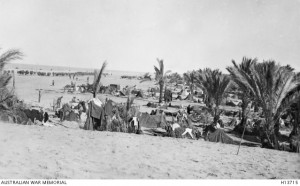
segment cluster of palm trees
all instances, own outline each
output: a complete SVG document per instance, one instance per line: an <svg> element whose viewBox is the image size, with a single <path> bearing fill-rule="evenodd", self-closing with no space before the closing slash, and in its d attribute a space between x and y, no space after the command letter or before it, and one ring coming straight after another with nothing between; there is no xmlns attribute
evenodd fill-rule
<svg viewBox="0 0 300 186"><path fill-rule="evenodd" d="M272 60L260 62L255 59L250 59L244 57L239 65L234 61L232 60L233 66L227 68L233 80L241 90L243 94L243 98L242 99L246 107L250 100L262 108L264 118L266 122L265 126L265 131L270 140L271 143L276 149L278 145L276 143L279 130L279 120L283 113L294 103L298 103L298 110L295 114L294 129L294 133L298 133L299 118L300 106L299 108L300 96L300 73L294 72L294 69L289 66L282 66Z"/></svg>
<svg viewBox="0 0 300 186"><path fill-rule="evenodd" d="M230 84L230 76L222 74L222 72L218 70L212 70L207 68L203 70L201 69L197 71L188 72L183 74L183 78L186 83L189 87L191 96L190 97L191 101L193 98L193 94L196 87L203 89L205 95L204 102L208 108L213 114L216 119L220 114L220 110L219 107L226 92L226 91ZM162 99L163 91L168 83L173 80L169 74L171 71L164 72L164 65L163 60L157 59L159 65L158 67L154 66L155 74L155 80L159 86L160 93L159 100L160 104L163 100ZM180 79L179 77L175 79Z"/></svg>
<svg viewBox="0 0 300 186"><path fill-rule="evenodd" d="M294 124L293 133L297 134L299 129L300 115L300 73L295 71L290 65L282 66L272 60L259 62L256 58L253 59L244 57L239 64L232 60L232 66L227 67L229 75L223 73L217 69L213 70L208 68L196 70L184 74L182 79L177 73L170 75L170 71L165 71L163 60L157 58L158 66L154 66L155 74L155 80L159 86L160 91L159 102L163 102L163 90L165 90L168 83L175 79L179 80L183 79L189 87L192 100L195 87L200 87L203 91L205 96L203 101L214 118L214 120L218 119L221 113L220 106L228 90L233 87L239 90L242 101L242 119L241 124L244 125L247 117L246 111L251 102L262 108L263 116L266 122L264 130L272 143L276 149L276 140L279 129L279 118L288 110L293 111L294 118ZM22 59L23 55L21 51L12 49L5 52L0 56L0 106L4 107L6 102L14 95L8 90L7 85L12 77L8 74L3 72L4 65L13 60ZM95 73L93 88L93 97L95 98L100 86L100 80L108 63L104 62L100 71Z"/></svg>
<svg viewBox="0 0 300 186"><path fill-rule="evenodd" d="M190 89L191 94L190 99L191 102L193 99L195 87L196 83L197 75L196 71L191 71L193 72L188 72L183 74L183 78L185 82L186 82Z"/></svg>
<svg viewBox="0 0 300 186"><path fill-rule="evenodd" d="M270 140L270 142L276 149L276 144L279 127L279 119L293 104L296 109L294 107L294 116L295 116L293 133L298 133L300 118L300 72L296 73L292 67L288 66L282 66L274 61L273 60L260 62L255 58L253 59L244 57L239 65L234 61L232 61L232 66L227 67L229 75L223 73L217 69L215 70L208 68L191 71L183 74L183 78L187 86L189 86L191 95L191 100L196 86L202 89L205 95L203 100L215 121L220 117L221 112L219 108L227 92L233 87L239 90L240 95L242 102L242 116L241 125L245 124L247 117L247 109L250 105L250 103L255 104L262 108L263 116L265 120L265 131ZM165 72L163 60L157 59L159 65L158 67L154 66L155 74L155 80L159 86L160 92L159 101L161 104L164 87L170 80L168 76L169 71Z"/></svg>

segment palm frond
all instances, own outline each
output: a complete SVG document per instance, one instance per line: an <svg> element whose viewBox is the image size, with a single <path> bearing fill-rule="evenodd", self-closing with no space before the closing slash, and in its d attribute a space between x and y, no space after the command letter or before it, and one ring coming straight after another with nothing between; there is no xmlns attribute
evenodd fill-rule
<svg viewBox="0 0 300 186"><path fill-rule="evenodd" d="M7 86L11 78L11 76L9 75L0 74L0 89Z"/></svg>
<svg viewBox="0 0 300 186"><path fill-rule="evenodd" d="M19 59L22 59L23 55L24 56L22 52L16 49L12 49L10 50L9 50L3 53L0 57L0 71L2 71L5 64L6 64L11 61Z"/></svg>
<svg viewBox="0 0 300 186"><path fill-rule="evenodd" d="M164 65L163 60L161 60L157 58L157 60L159 64L160 73L163 74L164 74Z"/></svg>
<svg viewBox="0 0 300 186"><path fill-rule="evenodd" d="M233 59L232 62L233 66L225 68L229 71L232 79L232 83L241 91L241 94L239 94L242 98L243 112L244 112L250 102L250 101L254 101L254 90L249 83L252 75L251 67L257 63L257 59L256 58L252 59L251 58L243 57L242 62L238 65Z"/></svg>
<svg viewBox="0 0 300 186"><path fill-rule="evenodd" d="M7 86L11 78L11 76L7 74L2 72L4 68L5 65L9 62L13 60L20 59L24 56L23 55L19 50L14 49L4 52L0 57L0 110L7 110L7 109L11 111L14 110L14 104L10 104L15 101L16 98L13 89L11 90L8 89Z"/></svg>
<svg viewBox="0 0 300 186"><path fill-rule="evenodd" d="M171 70L167 70L164 75L167 76L170 72L171 74Z"/></svg>
<svg viewBox="0 0 300 186"><path fill-rule="evenodd" d="M108 62L104 61L100 70L99 73L95 73L97 72L95 71L94 77L96 77L94 80L93 86L94 94L96 94L98 92L101 78L105 69L107 65L107 63Z"/></svg>
<svg viewBox="0 0 300 186"><path fill-rule="evenodd" d="M149 81L151 81L151 78L149 77L145 77L147 78L143 78L140 82L141 83Z"/></svg>
<svg viewBox="0 0 300 186"><path fill-rule="evenodd" d="M295 103L299 103L300 101L300 84L297 85L297 86L288 92L283 100L282 100L280 105L276 112L275 118L273 119L277 121L284 111L288 109L291 105Z"/></svg>
<svg viewBox="0 0 300 186"><path fill-rule="evenodd" d="M208 68L199 71L199 75L195 77L195 81L199 87L203 90L208 97L210 103L208 104L216 104L216 107L218 107L223 99L224 95L230 84L230 77L228 76L223 75L218 69L214 70L212 70Z"/></svg>
<svg viewBox="0 0 300 186"><path fill-rule="evenodd" d="M162 76L160 69L157 68L159 67L154 66L155 74L155 80L158 81L159 81L159 80Z"/></svg>
<svg viewBox="0 0 300 186"><path fill-rule="evenodd" d="M272 128L274 124L285 109L296 99L299 92L296 91L299 84L298 74L295 74L290 66L281 66L273 60L264 61L259 63L254 58L253 63L250 59L244 58L242 62L239 66L232 60L233 67L228 67L227 69L230 73L234 82L242 89L244 94L252 94L253 98L255 98L255 102L259 104L262 108L266 121L266 126Z"/></svg>

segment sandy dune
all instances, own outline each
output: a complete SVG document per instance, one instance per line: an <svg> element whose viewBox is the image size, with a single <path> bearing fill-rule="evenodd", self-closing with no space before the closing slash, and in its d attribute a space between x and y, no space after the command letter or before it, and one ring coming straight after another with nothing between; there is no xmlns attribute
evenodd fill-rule
<svg viewBox="0 0 300 186"><path fill-rule="evenodd" d="M238 157L236 154L238 146L194 140L155 137L144 135L91 131L86 131L79 129L76 124L68 123L73 128L55 127L27 126L12 124L0 123L0 178L55 178L90 179L113 178L143 178L147 179L152 178L181 179L185 178L208 179L230 178L265 179L274 178L281 179L286 178L300 179L300 154L264 149L257 147L248 147L242 146Z"/></svg>

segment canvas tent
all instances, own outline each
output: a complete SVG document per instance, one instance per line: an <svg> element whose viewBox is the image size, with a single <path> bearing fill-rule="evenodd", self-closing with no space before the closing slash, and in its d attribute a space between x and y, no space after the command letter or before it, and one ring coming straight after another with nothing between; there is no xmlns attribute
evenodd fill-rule
<svg viewBox="0 0 300 186"><path fill-rule="evenodd" d="M114 126L111 126L112 122L111 117L112 119L113 113L113 101L108 99L104 105L98 98L92 98L88 103L87 118L84 127L85 130L101 130L99 131L108 130L112 130L112 127Z"/></svg>
<svg viewBox="0 0 300 186"><path fill-rule="evenodd" d="M207 139L208 141L213 142L219 142L228 144L232 144L234 143L233 139L228 136L224 131L225 130L219 129L217 129L213 132L208 134Z"/></svg>
<svg viewBox="0 0 300 186"><path fill-rule="evenodd" d="M87 118L86 122L84 126L84 129L89 130L95 130L99 128L104 121L104 110L102 107L102 102L97 98L92 98L88 103L88 109Z"/></svg>
<svg viewBox="0 0 300 186"><path fill-rule="evenodd" d="M143 92L141 90L136 93L136 97L138 97L143 98L144 96Z"/></svg>
<svg viewBox="0 0 300 186"><path fill-rule="evenodd" d="M35 109L29 110L31 109L24 109L24 112L29 119L33 122L34 122L34 119L38 120L42 122L43 118L43 113L42 113L39 111Z"/></svg>
<svg viewBox="0 0 300 186"><path fill-rule="evenodd" d="M65 121L78 121L79 118L76 112L72 109L70 104L64 104L61 109L57 112L56 111L56 115L60 118L61 121L67 120ZM75 105L79 103L73 103Z"/></svg>
<svg viewBox="0 0 300 186"><path fill-rule="evenodd" d="M139 118L140 124L141 127L152 128L159 128L157 127L163 128L165 127L167 122L166 123L166 119L165 115L161 114L155 115L151 115L147 113L141 113L141 115L137 118Z"/></svg>
<svg viewBox="0 0 300 186"><path fill-rule="evenodd" d="M120 85L118 84L110 84L109 86L110 88L115 90L118 91L120 90Z"/></svg>

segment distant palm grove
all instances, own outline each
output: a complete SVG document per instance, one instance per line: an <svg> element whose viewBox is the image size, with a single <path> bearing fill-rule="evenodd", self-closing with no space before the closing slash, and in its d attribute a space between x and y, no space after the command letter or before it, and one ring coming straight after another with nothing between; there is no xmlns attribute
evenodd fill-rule
<svg viewBox="0 0 300 186"><path fill-rule="evenodd" d="M154 65L155 73L155 77L160 89L160 95L159 102L162 102L162 93L167 83L174 82L180 82L183 80L185 84L189 86L191 95L190 98L192 100L194 89L196 87L200 88L204 93L203 101L210 113L216 122L223 111L220 106L229 92L236 94L242 101L241 107L242 117L240 124L238 125L242 127L246 125L246 120L250 117L249 107L258 107L262 110L260 117L264 118L264 124L261 133L265 136L272 148L278 149L279 120L283 114L291 114L293 117L293 130L290 136L295 135L299 135L300 117L300 73L295 71L290 65L282 66L273 60L259 62L256 58L251 58L243 57L240 63L232 61L232 65L227 67L229 75L223 73L217 69L203 68L205 69L192 70L183 74L183 77L176 73L170 74L170 71L164 72L164 65L163 60L158 60L159 68Z"/></svg>

